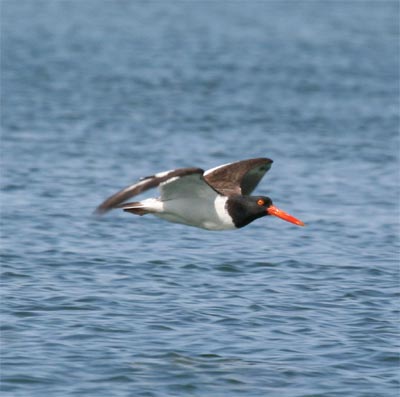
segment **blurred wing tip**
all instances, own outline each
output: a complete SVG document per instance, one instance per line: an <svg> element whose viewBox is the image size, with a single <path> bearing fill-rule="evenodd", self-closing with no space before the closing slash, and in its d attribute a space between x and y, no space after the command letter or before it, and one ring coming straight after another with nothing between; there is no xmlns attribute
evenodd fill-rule
<svg viewBox="0 0 400 397"><path fill-rule="evenodd" d="M102 208L101 206L100 206L96 208L92 213L93 216L98 217L102 216L103 215L109 211L109 209Z"/></svg>

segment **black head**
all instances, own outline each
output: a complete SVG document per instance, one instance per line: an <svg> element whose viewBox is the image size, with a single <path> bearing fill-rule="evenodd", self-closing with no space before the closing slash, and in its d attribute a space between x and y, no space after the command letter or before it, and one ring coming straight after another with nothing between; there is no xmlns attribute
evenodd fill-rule
<svg viewBox="0 0 400 397"><path fill-rule="evenodd" d="M245 226L250 223L256 219L263 217L268 215L267 209L272 205L272 201L269 197L261 196L243 196L239 195L230 197L227 203L228 212L231 216L236 227L240 228Z"/></svg>
<svg viewBox="0 0 400 397"><path fill-rule="evenodd" d="M271 199L265 196L243 196L239 195L230 197L227 203L228 212L232 218L236 227L240 228L245 226L256 219L269 215L277 216L282 219L300 226L304 226L304 223L274 206Z"/></svg>

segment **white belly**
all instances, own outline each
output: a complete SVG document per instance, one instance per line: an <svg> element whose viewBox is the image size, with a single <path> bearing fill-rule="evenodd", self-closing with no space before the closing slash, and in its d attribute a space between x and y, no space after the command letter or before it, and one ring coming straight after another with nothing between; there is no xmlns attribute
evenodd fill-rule
<svg viewBox="0 0 400 397"><path fill-rule="evenodd" d="M227 198L219 195L214 201L210 201L202 199L193 199L189 200L185 199L175 199L162 202L163 208L161 212L153 213L157 216L168 221L211 230L230 230L236 228L225 207L225 205Z"/></svg>

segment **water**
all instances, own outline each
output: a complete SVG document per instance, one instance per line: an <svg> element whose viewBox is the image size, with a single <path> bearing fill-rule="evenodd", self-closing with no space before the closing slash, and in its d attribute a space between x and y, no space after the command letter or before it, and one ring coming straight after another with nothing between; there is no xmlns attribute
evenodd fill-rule
<svg viewBox="0 0 400 397"><path fill-rule="evenodd" d="M399 391L399 56L398 2L209 2L1 1L2 21L1 249L1 375L3 396L289 396L345 396L360 397L395 396ZM90 214L105 197L140 177L174 167L193 166L208 168L230 161L260 156L274 158L274 164L256 192L270 196L276 205L305 221L309 227L299 228L277 219L261 219L239 231L211 232L116 211L100 220Z"/></svg>

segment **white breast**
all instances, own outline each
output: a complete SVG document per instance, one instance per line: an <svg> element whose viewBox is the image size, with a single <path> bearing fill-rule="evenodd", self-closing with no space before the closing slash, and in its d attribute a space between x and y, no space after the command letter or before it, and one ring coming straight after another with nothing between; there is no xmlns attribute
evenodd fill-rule
<svg viewBox="0 0 400 397"><path fill-rule="evenodd" d="M176 199L162 202L163 207L163 211L153 214L168 221L203 228L209 230L230 230L236 228L225 207L227 198L219 195L212 201L210 201L199 198L190 200L184 199Z"/></svg>
<svg viewBox="0 0 400 397"><path fill-rule="evenodd" d="M219 221L218 223L218 227L211 230L224 230L235 229L236 227L233 222L231 217L228 212L226 207L226 203L228 198L223 196L217 196L214 202L215 213L217 214L217 217Z"/></svg>

